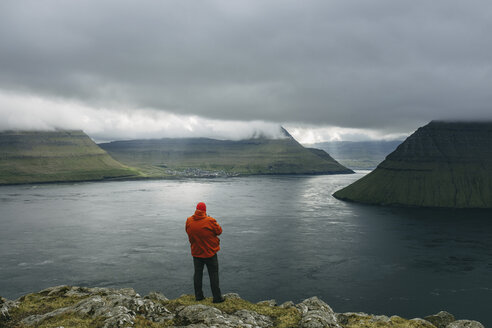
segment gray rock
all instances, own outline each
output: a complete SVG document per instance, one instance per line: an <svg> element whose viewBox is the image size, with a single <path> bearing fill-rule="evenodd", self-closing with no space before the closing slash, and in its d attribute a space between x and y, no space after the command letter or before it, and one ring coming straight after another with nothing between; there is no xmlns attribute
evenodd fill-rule
<svg viewBox="0 0 492 328"><path fill-rule="evenodd" d="M162 321L169 320L173 318L173 314L162 305L153 301L149 299L143 299L139 297L131 297L124 295L119 294L115 295L111 295L106 298L107 307L123 306L137 314L142 315L146 318L153 321Z"/></svg>
<svg viewBox="0 0 492 328"><path fill-rule="evenodd" d="M65 295L66 292L71 289L71 287L67 285L59 285L61 286L56 286L45 289L39 292L38 294L45 296L61 296Z"/></svg>
<svg viewBox="0 0 492 328"><path fill-rule="evenodd" d="M120 328L133 327L134 323L135 316L135 312L134 312L123 306L115 306L113 307L104 307L98 310L101 312L99 314L107 318L104 322L103 328Z"/></svg>
<svg viewBox="0 0 492 328"><path fill-rule="evenodd" d="M140 295L132 288L123 288L121 289L117 289L114 291L118 294L124 295L132 297L140 297Z"/></svg>
<svg viewBox="0 0 492 328"><path fill-rule="evenodd" d="M196 325L196 327L203 327L200 325L204 325L207 327L252 328L265 328L273 326L273 321L270 317L262 315L252 311L244 310L240 310L231 315L223 313L218 309L214 307L206 306L201 304L197 304L184 307L177 313L176 317L179 323L188 327L192 327L192 325Z"/></svg>
<svg viewBox="0 0 492 328"><path fill-rule="evenodd" d="M283 303L278 307L282 308L286 308L284 309L295 307L295 304L291 301L287 301Z"/></svg>
<svg viewBox="0 0 492 328"><path fill-rule="evenodd" d="M61 308L45 314L41 315L32 315L25 318L21 321L21 323L28 326L37 325L48 319L52 318L56 316L70 312L72 310L68 307L64 307L66 308Z"/></svg>
<svg viewBox="0 0 492 328"><path fill-rule="evenodd" d="M296 307L300 312L302 316L299 325L300 328L320 328L324 327L335 328L340 328L340 325L338 323L337 318L334 312L329 305L324 302L317 297L311 297L296 305Z"/></svg>
<svg viewBox="0 0 492 328"><path fill-rule="evenodd" d="M272 299L271 300L267 300L261 301L255 304L260 305L265 305L273 307L278 305L277 304L276 300Z"/></svg>
<svg viewBox="0 0 492 328"><path fill-rule="evenodd" d="M93 288L88 288L87 291L92 295L98 295L105 296L110 294L114 291L108 288L98 287L91 287Z"/></svg>
<svg viewBox="0 0 492 328"><path fill-rule="evenodd" d="M446 328L485 328L481 323L477 321L467 320L457 320L447 325Z"/></svg>
<svg viewBox="0 0 492 328"><path fill-rule="evenodd" d="M6 299L2 297L0 297L0 323L11 319L10 313L10 309L18 307L19 303L20 302L15 301L11 301Z"/></svg>
<svg viewBox="0 0 492 328"><path fill-rule="evenodd" d="M147 319L156 322L163 322L171 319L175 316L163 306L154 302L149 299L143 299L131 289L115 290L103 290L99 289L90 291L97 293L113 293L105 296L95 295L83 300L71 307L59 309L43 315L34 315L26 318L21 322L27 326L38 325L45 320L63 314L70 312L83 316L88 316L93 318L100 317L105 318L103 328L112 328L133 327L136 314L141 315ZM50 292L56 293L60 293L62 289L47 291L44 293L48 296ZM82 294L88 291L80 290L72 290L72 292Z"/></svg>
<svg viewBox="0 0 492 328"><path fill-rule="evenodd" d="M325 311L321 310L312 310L303 315L299 324L299 328L342 328L338 324L334 315L331 315Z"/></svg>
<svg viewBox="0 0 492 328"><path fill-rule="evenodd" d="M164 294L157 292L152 292L145 296L145 299L149 299L155 302L165 302L169 300L168 298L164 296Z"/></svg>
<svg viewBox="0 0 492 328"><path fill-rule="evenodd" d="M303 314L313 310L321 310L329 312L333 314L334 316L334 312L329 305L324 302L317 297L315 296L310 298L309 298L298 304L296 306L300 311Z"/></svg>
<svg viewBox="0 0 492 328"><path fill-rule="evenodd" d="M256 313L256 312L242 309L244 310L235 311L234 316L238 317L244 324L248 324L252 326L253 327L260 327L262 328L269 327L273 326L273 321L270 317Z"/></svg>
<svg viewBox="0 0 492 328"><path fill-rule="evenodd" d="M424 317L424 319L430 322L435 326L438 328L446 328L447 325L455 321L455 317L451 314L445 311L441 311L436 314L431 315Z"/></svg>
<svg viewBox="0 0 492 328"><path fill-rule="evenodd" d="M105 306L105 303L102 297L102 296L97 295L99 296L93 296L89 298L85 299L78 303L73 306L73 311L82 315L86 315L89 316L94 317L99 310Z"/></svg>
<svg viewBox="0 0 492 328"><path fill-rule="evenodd" d="M200 304L187 306L177 313L177 317L182 320L185 324L187 323L191 324L198 323L203 323L208 325L212 324L216 324L220 322L224 323L224 317L221 311L215 307L211 307Z"/></svg>
<svg viewBox="0 0 492 328"><path fill-rule="evenodd" d="M30 326L40 323L43 319L43 315L32 315L23 319L21 322L23 325Z"/></svg>
<svg viewBox="0 0 492 328"><path fill-rule="evenodd" d="M228 299L240 299L240 298L239 294L235 293L227 293L222 296L227 300Z"/></svg>
<svg viewBox="0 0 492 328"><path fill-rule="evenodd" d="M138 296L132 297L119 293L106 296L93 296L78 303L73 307L73 311L82 315L87 315L93 317L103 316L106 317L108 313L113 313L112 315L117 317L125 322L129 322L133 320L135 315L141 315L147 319L156 322L161 322L171 320L174 316L169 310L159 303L156 303L149 299L144 299Z"/></svg>
<svg viewBox="0 0 492 328"><path fill-rule="evenodd" d="M73 287L65 293L65 296L68 297L80 297L78 298L90 296L91 294L87 288L79 287Z"/></svg>

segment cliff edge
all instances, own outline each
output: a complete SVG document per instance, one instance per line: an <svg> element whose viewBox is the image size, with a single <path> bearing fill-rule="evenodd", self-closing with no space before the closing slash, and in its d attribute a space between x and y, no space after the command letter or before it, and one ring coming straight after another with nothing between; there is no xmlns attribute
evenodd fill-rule
<svg viewBox="0 0 492 328"><path fill-rule="evenodd" d="M424 318L405 319L398 316L372 315L361 313L335 313L329 305L316 297L312 297L297 304L286 302L278 306L274 300L260 302L255 304L242 299L236 294L225 294L226 302L215 304L209 299L197 302L192 295L185 295L173 300L167 299L163 294L153 292L143 298L131 288L120 289L59 286L23 296L13 302L0 297L0 327L8 328L21 327L72 327L76 328L89 327L115 328L126 327L179 327L202 328L210 327L241 328L297 327L302 328L353 328L358 327L373 328L485 328L480 322L468 320L455 320L454 316L444 311Z"/></svg>

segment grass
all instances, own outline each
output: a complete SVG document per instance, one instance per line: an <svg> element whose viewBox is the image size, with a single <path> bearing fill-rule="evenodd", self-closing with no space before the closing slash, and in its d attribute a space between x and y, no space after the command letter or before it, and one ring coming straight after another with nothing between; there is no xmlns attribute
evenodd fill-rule
<svg viewBox="0 0 492 328"><path fill-rule="evenodd" d="M22 319L32 315L45 314L61 308L71 306L87 297L72 297L50 296L43 295L39 293L33 293L25 296L19 299L20 302L19 307L10 309L11 320L7 322L0 322L0 327L11 328L20 328L25 326L20 323ZM87 319L77 318L73 316L61 316L50 320L45 321L49 328L50 321L65 320L89 321ZM78 326L71 325L66 325L65 327L89 327L91 326L76 325ZM39 327L44 327L45 323L44 323ZM53 327L59 327L59 325Z"/></svg>
<svg viewBox="0 0 492 328"><path fill-rule="evenodd" d="M372 316L352 316L347 320L349 321L342 326L345 328L435 328L435 326L429 323L408 320L397 316L393 316L389 318L389 322L379 321L374 321Z"/></svg>
<svg viewBox="0 0 492 328"><path fill-rule="evenodd" d="M0 184L36 183L74 181L101 180L128 177L138 177L142 174L136 169L124 165L111 158L105 151L100 148L86 135L80 131L59 131L55 132L0 132Z"/></svg>

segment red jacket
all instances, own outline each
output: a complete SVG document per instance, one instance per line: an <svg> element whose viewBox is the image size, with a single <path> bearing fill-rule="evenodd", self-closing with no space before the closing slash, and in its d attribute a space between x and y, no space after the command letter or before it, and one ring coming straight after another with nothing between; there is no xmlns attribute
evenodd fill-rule
<svg viewBox="0 0 492 328"><path fill-rule="evenodd" d="M214 218L207 216L205 211L196 210L194 215L188 218L186 222L186 229L191 247L191 253L193 257L208 258L214 256L220 249L220 240L217 236L223 232L221 227Z"/></svg>

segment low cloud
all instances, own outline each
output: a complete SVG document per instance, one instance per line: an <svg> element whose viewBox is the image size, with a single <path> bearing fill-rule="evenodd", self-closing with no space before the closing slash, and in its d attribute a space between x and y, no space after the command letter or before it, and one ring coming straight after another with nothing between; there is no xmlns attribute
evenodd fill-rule
<svg viewBox="0 0 492 328"><path fill-rule="evenodd" d="M257 121L229 121L208 119L197 116L180 115L149 109L143 109L113 110L105 108L93 108L77 102L61 100L56 101L35 96L18 95L4 92L0 92L0 130L44 130L67 129L79 129L83 130L98 142L127 139L147 138L180 137L204 137L235 140L245 139L263 136L272 139L284 137L279 124Z"/></svg>
<svg viewBox="0 0 492 328"><path fill-rule="evenodd" d="M303 125L299 126L287 124L285 126L291 135L302 144L306 145L329 141L357 141L380 140L403 140L410 135L413 131L394 133L387 133L381 130L369 129L346 128L331 126L323 126Z"/></svg>

